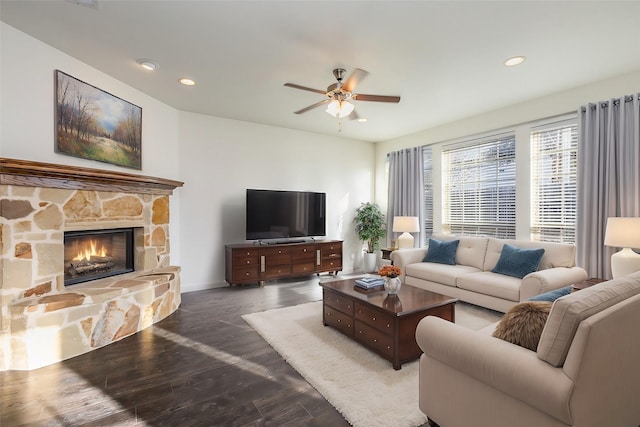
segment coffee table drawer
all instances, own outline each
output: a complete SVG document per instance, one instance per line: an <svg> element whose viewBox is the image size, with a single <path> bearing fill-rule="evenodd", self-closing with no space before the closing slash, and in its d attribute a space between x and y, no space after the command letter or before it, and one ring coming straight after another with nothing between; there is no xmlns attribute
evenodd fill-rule
<svg viewBox="0 0 640 427"><path fill-rule="evenodd" d="M393 339L392 335L388 335L372 327L361 321L357 320L355 322L354 339L362 344L375 350L386 358L390 359L393 355Z"/></svg>
<svg viewBox="0 0 640 427"><path fill-rule="evenodd" d="M323 317L325 325L328 325L333 327L353 339L353 321L352 317L345 314L330 307L325 305L323 309Z"/></svg>
<svg viewBox="0 0 640 427"><path fill-rule="evenodd" d="M387 314L381 312L363 303L356 301L355 306L355 319L359 320L368 325L376 328L384 333L391 334L393 330L393 317Z"/></svg>
<svg viewBox="0 0 640 427"><path fill-rule="evenodd" d="M323 292L323 301L325 306L329 306L346 314L352 317L354 309L354 302L352 299L334 292L329 291L325 289Z"/></svg>

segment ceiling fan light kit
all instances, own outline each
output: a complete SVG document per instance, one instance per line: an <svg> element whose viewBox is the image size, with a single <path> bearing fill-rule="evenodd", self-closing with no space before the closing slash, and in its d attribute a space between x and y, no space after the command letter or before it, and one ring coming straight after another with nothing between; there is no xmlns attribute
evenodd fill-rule
<svg viewBox="0 0 640 427"><path fill-rule="evenodd" d="M350 115L354 111L355 106L347 101L342 101L334 100L329 103L327 107L326 112L334 117L343 118Z"/></svg>
<svg viewBox="0 0 640 427"><path fill-rule="evenodd" d="M346 70L342 68L337 68L333 70L333 74L338 82L329 85L326 91L311 88L292 83L285 83L284 86L325 95L326 99L294 112L296 114L300 114L325 104L327 103L326 112L337 119L348 117L353 120L359 120L354 104L349 100L398 103L400 100L400 96L371 95L353 93L356 85L369 73L359 68L354 69L351 74L343 84L343 80Z"/></svg>

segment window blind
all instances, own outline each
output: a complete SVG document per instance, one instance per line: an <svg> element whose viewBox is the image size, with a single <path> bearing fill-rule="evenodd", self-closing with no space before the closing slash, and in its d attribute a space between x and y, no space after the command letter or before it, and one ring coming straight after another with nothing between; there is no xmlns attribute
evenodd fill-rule
<svg viewBox="0 0 640 427"><path fill-rule="evenodd" d="M515 205L516 183L515 144L515 135L511 133L469 142L458 146L443 149L443 232L458 235L482 235L500 238L515 238Z"/></svg>
<svg viewBox="0 0 640 427"><path fill-rule="evenodd" d="M565 243L575 243L576 210L577 196L577 121L574 119L533 129L530 135L531 156L531 240Z"/></svg>
<svg viewBox="0 0 640 427"><path fill-rule="evenodd" d="M425 245L428 243L428 239L433 233L433 170L432 151L431 147L425 146L423 148L424 174L424 220L423 227L424 231Z"/></svg>

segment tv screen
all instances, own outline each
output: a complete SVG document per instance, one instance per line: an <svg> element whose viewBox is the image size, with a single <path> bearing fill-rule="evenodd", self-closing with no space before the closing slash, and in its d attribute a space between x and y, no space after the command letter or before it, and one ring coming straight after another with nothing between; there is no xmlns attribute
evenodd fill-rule
<svg viewBox="0 0 640 427"><path fill-rule="evenodd" d="M252 240L294 238L317 236L324 236L326 232L326 193L247 189L246 196L246 240Z"/></svg>

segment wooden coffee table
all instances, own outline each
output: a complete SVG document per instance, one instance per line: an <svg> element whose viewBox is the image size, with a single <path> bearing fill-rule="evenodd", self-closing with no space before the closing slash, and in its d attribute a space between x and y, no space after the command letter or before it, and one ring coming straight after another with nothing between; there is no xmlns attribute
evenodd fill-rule
<svg viewBox="0 0 640 427"><path fill-rule="evenodd" d="M391 362L395 370L401 369L401 364L418 359L422 353L415 339L416 326L423 317L430 315L437 316L449 321L455 322L455 307L456 299L404 284L397 296L388 295L385 291L365 291L355 287L355 278L338 281L322 283L323 291L323 325L332 327Z"/></svg>

